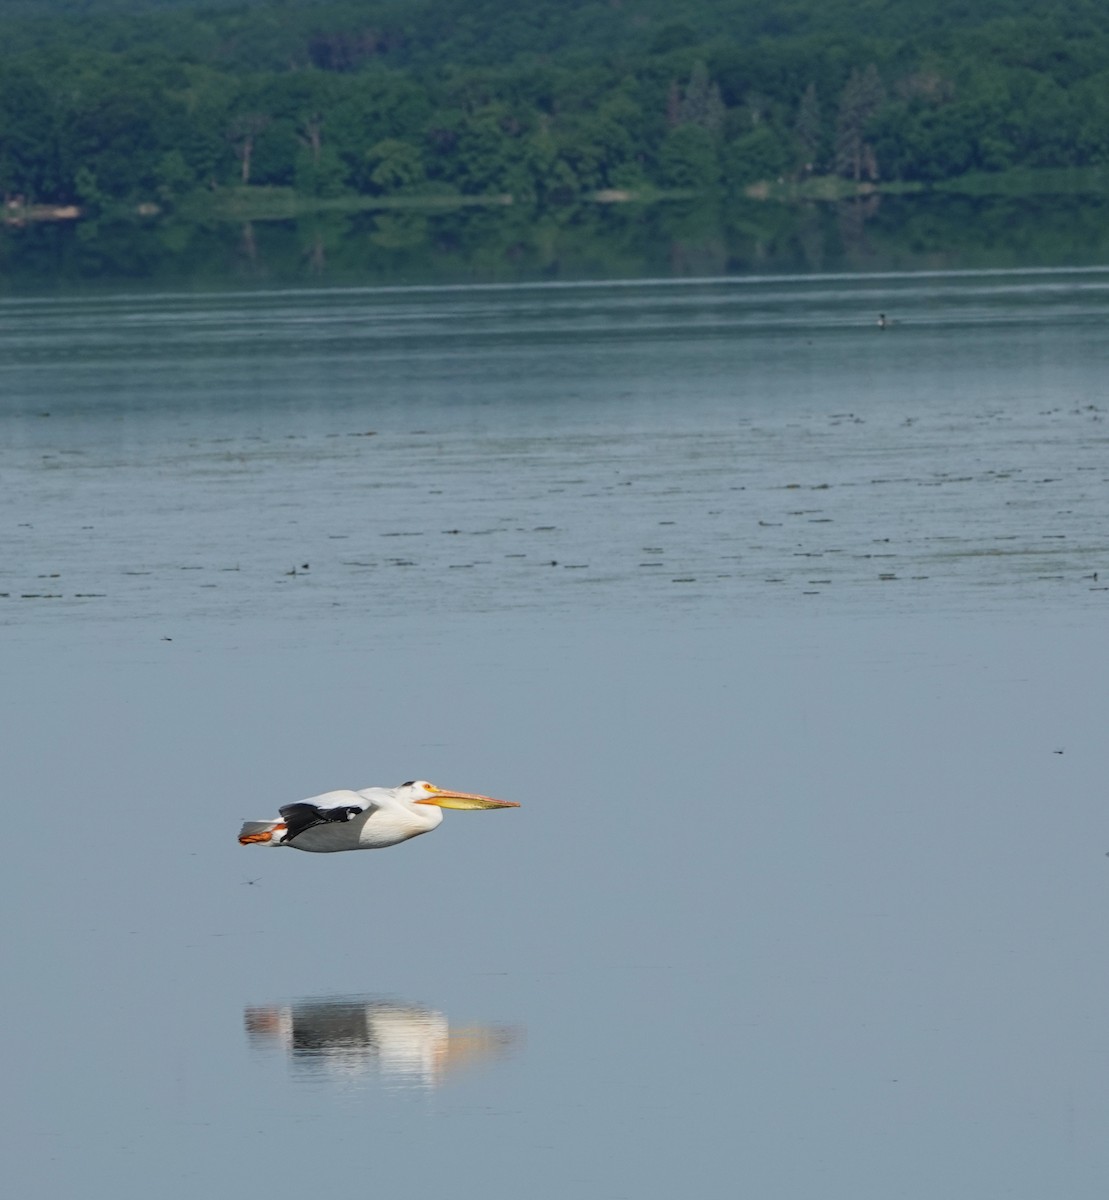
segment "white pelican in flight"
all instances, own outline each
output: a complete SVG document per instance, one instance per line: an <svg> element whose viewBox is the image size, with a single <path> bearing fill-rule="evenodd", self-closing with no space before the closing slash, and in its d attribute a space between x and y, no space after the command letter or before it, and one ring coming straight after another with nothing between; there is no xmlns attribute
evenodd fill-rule
<svg viewBox="0 0 1109 1200"><path fill-rule="evenodd" d="M396 788L373 787L357 791L339 789L279 808L280 819L244 822L238 841L244 845L256 843L322 853L388 847L435 829L442 821L444 808L471 810L519 807L515 802L494 799L483 795L445 790L423 780L407 782Z"/></svg>

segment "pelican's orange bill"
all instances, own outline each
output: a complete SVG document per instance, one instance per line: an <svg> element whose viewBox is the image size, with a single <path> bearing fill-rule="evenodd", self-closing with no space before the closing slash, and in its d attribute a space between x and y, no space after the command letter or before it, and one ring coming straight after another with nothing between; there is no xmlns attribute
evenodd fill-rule
<svg viewBox="0 0 1109 1200"><path fill-rule="evenodd" d="M435 794L424 799L416 800L415 803L433 805L446 809L465 810L477 810L516 807L520 806L517 802L505 801L482 795L435 789Z"/></svg>

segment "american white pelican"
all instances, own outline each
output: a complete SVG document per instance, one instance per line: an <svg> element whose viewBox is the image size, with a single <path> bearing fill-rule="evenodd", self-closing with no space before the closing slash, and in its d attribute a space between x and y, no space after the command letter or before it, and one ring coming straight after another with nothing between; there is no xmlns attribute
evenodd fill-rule
<svg viewBox="0 0 1109 1200"><path fill-rule="evenodd" d="M280 819L245 822L239 834L240 844L264 844L320 853L388 847L435 829L442 821L444 808L468 810L520 807L516 802L498 800L482 795L445 790L423 780L407 782L396 788L373 787L357 791L336 790L279 808Z"/></svg>

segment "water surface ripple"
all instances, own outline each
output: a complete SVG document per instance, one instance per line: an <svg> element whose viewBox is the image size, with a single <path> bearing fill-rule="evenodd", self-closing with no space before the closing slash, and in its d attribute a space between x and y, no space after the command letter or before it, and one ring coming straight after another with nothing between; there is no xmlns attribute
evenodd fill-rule
<svg viewBox="0 0 1109 1200"><path fill-rule="evenodd" d="M205 613L246 620L260 612L297 620L331 608L369 617L408 610L414 592L430 610L685 608L751 612L780 605L1002 607L1062 591L1072 605L1100 604L1108 578L1106 385L1109 276L1104 271L1014 274L693 282L663 285L279 292L220 296L128 297L8 304L4 323L0 514L8 551L0 568L0 621L11 624ZM896 323L879 330L877 310Z"/></svg>

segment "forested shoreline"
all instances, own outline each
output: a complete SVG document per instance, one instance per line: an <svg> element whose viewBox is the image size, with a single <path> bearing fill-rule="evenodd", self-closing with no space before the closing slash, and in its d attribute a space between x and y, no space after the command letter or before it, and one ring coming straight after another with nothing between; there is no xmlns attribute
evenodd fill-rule
<svg viewBox="0 0 1109 1200"><path fill-rule="evenodd" d="M936 0L796 0L778 5L685 0L534 0L525 7L500 0L255 0L247 2L172 0L9 0L0 29L0 186L9 214L39 205L93 214L120 208L201 213L244 193L386 203L492 197L545 212L596 197L750 194L752 188L839 179L847 186L933 186L971 174L1109 165L1109 9L1086 0L1065 0L1049 8L1023 0L986 0L963 8Z"/></svg>

